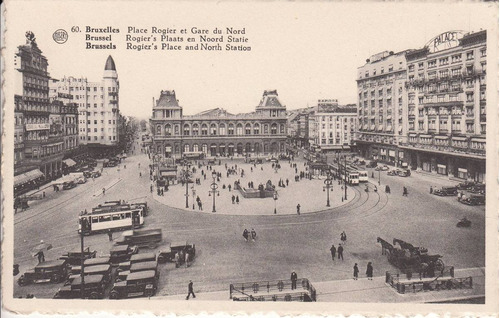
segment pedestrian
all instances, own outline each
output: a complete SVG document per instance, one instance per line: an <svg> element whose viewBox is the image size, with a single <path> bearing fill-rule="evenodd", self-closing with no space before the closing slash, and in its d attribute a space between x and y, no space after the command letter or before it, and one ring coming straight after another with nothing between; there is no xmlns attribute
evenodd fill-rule
<svg viewBox="0 0 500 318"><path fill-rule="evenodd" d="M236 199L236 204L239 204L239 200L240 202L239 197L237 194Z"/></svg>
<svg viewBox="0 0 500 318"><path fill-rule="evenodd" d="M112 241L113 240L112 235L112 230L110 229L108 229L108 234L107 232L109 240L110 241Z"/></svg>
<svg viewBox="0 0 500 318"><path fill-rule="evenodd" d="M255 230L252 228L251 233L252 241L255 242L256 238L257 235Z"/></svg>
<svg viewBox="0 0 500 318"><path fill-rule="evenodd" d="M337 249L338 259L340 260L341 258L343 262L344 259L343 258L343 251L344 249L340 243Z"/></svg>
<svg viewBox="0 0 500 318"><path fill-rule="evenodd" d="M164 196L164 189L162 186L160 189L160 195L163 196Z"/></svg>
<svg viewBox="0 0 500 318"><path fill-rule="evenodd" d="M40 250L39 252L34 255L37 256L39 264L40 263L41 263L45 261L44 255L43 251Z"/></svg>
<svg viewBox="0 0 500 318"><path fill-rule="evenodd" d="M300 215L300 211L301 205L299 204L298 203L296 208L297 210L297 214Z"/></svg>
<svg viewBox="0 0 500 318"><path fill-rule="evenodd" d="M201 201L199 202L200 210L204 211L203 210L202 203Z"/></svg>
<svg viewBox="0 0 500 318"><path fill-rule="evenodd" d="M196 297L193 290L193 283L190 279L188 286L188 294L186 298L187 301L192 294L193 298L197 298Z"/></svg>
<svg viewBox="0 0 500 318"><path fill-rule="evenodd" d="M403 187L403 196L408 196L408 192L406 187Z"/></svg>
<svg viewBox="0 0 500 318"><path fill-rule="evenodd" d="M177 269L180 265L179 253L177 251L174 256L174 259L176 266Z"/></svg>
<svg viewBox="0 0 500 318"><path fill-rule="evenodd" d="M359 271L357 263L356 262L353 268L353 278L354 280L358 280L358 275Z"/></svg>
<svg viewBox="0 0 500 318"><path fill-rule="evenodd" d="M185 263L187 269L189 266L189 254L186 250L185 257Z"/></svg>
<svg viewBox="0 0 500 318"><path fill-rule="evenodd" d="M142 177L142 172L139 172L139 176Z"/></svg>
<svg viewBox="0 0 500 318"><path fill-rule="evenodd" d="M106 189L104 188L102 188L102 193L104 197L105 193Z"/></svg>
<svg viewBox="0 0 500 318"><path fill-rule="evenodd" d="M231 184L228 185L228 190L231 191Z"/></svg>
<svg viewBox="0 0 500 318"><path fill-rule="evenodd" d="M373 280L373 269L372 262L368 262L367 266L366 273L368 280Z"/></svg>
<svg viewBox="0 0 500 318"><path fill-rule="evenodd" d="M150 187L150 191L152 194L153 190L153 186L151 183Z"/></svg>
<svg viewBox="0 0 500 318"><path fill-rule="evenodd" d="M232 195L232 204L235 204L235 195Z"/></svg>
<svg viewBox="0 0 500 318"><path fill-rule="evenodd" d="M42 194L43 196L44 199L46 195L44 190Z"/></svg>
<svg viewBox="0 0 500 318"><path fill-rule="evenodd" d="M430 189L430 194L434 193L433 192L433 188L431 184Z"/></svg>
<svg viewBox="0 0 500 318"><path fill-rule="evenodd" d="M292 283L291 289L293 290L297 288L296 286L297 280L297 275L295 271L292 271L291 276L291 285Z"/></svg>
<svg viewBox="0 0 500 318"><path fill-rule="evenodd" d="M344 230L341 234L341 240L343 244L344 245L345 245L347 240L347 236Z"/></svg>
<svg viewBox="0 0 500 318"><path fill-rule="evenodd" d="M333 262L335 259L336 253L336 249L334 244L333 243L331 248L330 248L332 259Z"/></svg>
<svg viewBox="0 0 500 318"><path fill-rule="evenodd" d="M289 184L289 180L287 177L286 182L286 183L287 188Z"/></svg>
<svg viewBox="0 0 500 318"><path fill-rule="evenodd" d="M245 228L243 232L243 236L246 242L248 242L248 230Z"/></svg>

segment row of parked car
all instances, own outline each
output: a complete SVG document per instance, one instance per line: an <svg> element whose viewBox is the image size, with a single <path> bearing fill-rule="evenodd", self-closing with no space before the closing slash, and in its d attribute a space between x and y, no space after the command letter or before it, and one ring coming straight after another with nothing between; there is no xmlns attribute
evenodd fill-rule
<svg viewBox="0 0 500 318"><path fill-rule="evenodd" d="M54 296L54 298L65 299L76 299L80 298L93 299L101 299L109 295L109 299L118 299L132 297L151 297L156 293L160 274L158 263L174 262L175 254L181 251L189 251L190 261L194 259L195 253L195 246L186 242L171 243L165 248L157 253L151 252L139 253L139 247L130 245L116 245L111 248L109 255L96 257L97 251L86 248L82 254L80 250L69 252L63 255L59 259L40 263L35 268L24 273L18 280L18 284L22 286L34 283L65 283ZM81 259L84 258L83 269L84 276L83 285L81 276L82 272ZM82 284L84 288L82 293Z"/></svg>
<svg viewBox="0 0 500 318"><path fill-rule="evenodd" d="M464 204L471 205L485 205L485 184L468 181L464 181L455 186L445 186L439 189L435 189L433 192L434 195L443 196L456 196L459 202Z"/></svg>

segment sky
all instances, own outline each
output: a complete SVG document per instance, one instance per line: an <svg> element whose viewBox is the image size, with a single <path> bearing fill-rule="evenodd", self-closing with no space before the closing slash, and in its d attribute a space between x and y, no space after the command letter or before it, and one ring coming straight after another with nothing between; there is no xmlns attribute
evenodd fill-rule
<svg viewBox="0 0 500 318"><path fill-rule="evenodd" d="M318 99L338 99L340 104L355 103L357 95L356 82L356 70L372 55L385 50L397 52L402 50L421 48L436 35L449 30L477 31L488 28L488 36L497 36L497 3L425 3L333 2L198 2L194 1L174 2L91 1L51 2L16 1L9 3L7 13L7 56L14 56L15 48L25 42L25 31L30 30L35 33L38 45L48 59L51 78L61 78L65 76L85 77L90 81L101 81L107 55L111 54L115 62L120 82L120 110L124 115L149 118L154 98L159 98L161 90L174 90L186 115L221 106L232 113L251 112L258 104L265 89L276 89L283 104L292 109L315 105ZM228 27L243 28L252 48L251 52L203 51L138 51L126 49L125 38L129 26L148 29L152 27L177 29L194 27L210 30ZM85 50L85 26L119 28L121 33L113 35L112 42L117 46L117 50ZM68 30L69 36L67 43L57 44L51 37L56 29ZM83 32L76 33L70 32L75 25Z"/></svg>

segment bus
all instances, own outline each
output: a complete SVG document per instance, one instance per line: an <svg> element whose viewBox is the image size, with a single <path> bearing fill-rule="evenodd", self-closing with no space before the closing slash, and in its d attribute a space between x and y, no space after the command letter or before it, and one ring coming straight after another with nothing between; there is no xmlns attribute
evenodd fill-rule
<svg viewBox="0 0 500 318"><path fill-rule="evenodd" d="M79 216L78 227L78 231L79 235L83 231L84 236L99 232L122 229L133 229L141 227L144 223L144 213L142 207L136 207L117 211L101 210L94 210L89 214L84 214Z"/></svg>

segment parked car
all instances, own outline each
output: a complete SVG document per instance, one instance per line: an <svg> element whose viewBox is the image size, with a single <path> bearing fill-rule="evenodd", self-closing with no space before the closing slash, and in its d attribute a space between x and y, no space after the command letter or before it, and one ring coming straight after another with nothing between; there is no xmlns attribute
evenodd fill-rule
<svg viewBox="0 0 500 318"><path fill-rule="evenodd" d="M470 194L460 198L459 197L459 202L469 205L484 205L485 203L485 196L482 194Z"/></svg>
<svg viewBox="0 0 500 318"><path fill-rule="evenodd" d="M63 190L68 190L76 187L78 185L73 181L67 181L69 182L64 182L63 185Z"/></svg>
<svg viewBox="0 0 500 318"><path fill-rule="evenodd" d="M157 259L156 254L151 252L152 253L140 253L132 255L130 259L130 263L133 264L137 263L142 262L156 261Z"/></svg>
<svg viewBox="0 0 500 318"><path fill-rule="evenodd" d="M126 280L114 283L112 290L111 290L109 298L112 299L119 299L133 297L142 297L140 296L149 297L154 296L157 290L158 286L158 279L154 270L150 270L148 271L142 271L128 274Z"/></svg>
<svg viewBox="0 0 500 318"><path fill-rule="evenodd" d="M456 196L458 192L456 187L454 186L447 186L449 187L444 186L440 189L436 189L433 193L436 195L441 196Z"/></svg>
<svg viewBox="0 0 500 318"><path fill-rule="evenodd" d="M460 182L457 186L458 189L461 190L467 190L475 186L476 184L475 182L471 181L463 181L465 182Z"/></svg>
<svg viewBox="0 0 500 318"><path fill-rule="evenodd" d="M377 161L373 160L375 161L371 161L365 166L368 168L376 168L377 166Z"/></svg>
<svg viewBox="0 0 500 318"><path fill-rule="evenodd" d="M171 243L169 247L162 249L158 254L158 258L157 258L159 263L166 263L167 261L172 262L174 261L175 254L181 251L186 251L189 255L189 261L192 261L194 259L196 252L195 244L191 244L185 241L175 242ZM185 262L182 259L181 262Z"/></svg>
<svg viewBox="0 0 500 318"><path fill-rule="evenodd" d="M143 229L139 230L132 230L124 231L121 237L116 241L115 245L136 245L140 247L156 248L162 240L162 233L161 229Z"/></svg>
<svg viewBox="0 0 500 318"><path fill-rule="evenodd" d="M91 174L92 179L93 178L97 178L101 176L101 172L97 171L93 171Z"/></svg>
<svg viewBox="0 0 500 318"><path fill-rule="evenodd" d="M127 271L122 271L117 273L116 275L115 282L126 281L127 278L130 273L130 270L125 270Z"/></svg>
<svg viewBox="0 0 500 318"><path fill-rule="evenodd" d="M402 170L398 170L398 176L403 177L407 177L411 176L411 172L410 169L406 169Z"/></svg>
<svg viewBox="0 0 500 318"><path fill-rule="evenodd" d="M116 265L120 263L129 261L132 255L137 254L139 250L137 246L123 245L116 245L111 248L110 253L110 258L111 264L112 264Z"/></svg>
<svg viewBox="0 0 500 318"><path fill-rule="evenodd" d="M66 260L69 265L79 265L81 264L81 260L82 254L80 249L76 249L76 250L68 252L67 253L62 255L59 259L64 260ZM84 251L83 255L85 259L94 258L96 257L97 253L97 251L91 251L89 247L88 247L84 249Z"/></svg>
<svg viewBox="0 0 500 318"><path fill-rule="evenodd" d="M478 183L468 190L472 193L479 194L486 194L486 190L485 186L487 185L480 183Z"/></svg>
<svg viewBox="0 0 500 318"><path fill-rule="evenodd" d="M97 257L95 258L90 258L85 260L84 262L84 266L85 268L90 266L101 265L107 265L111 264L110 257ZM81 266L79 265L73 265L75 266L71 266L71 273L72 275L81 273Z"/></svg>
<svg viewBox="0 0 500 318"><path fill-rule="evenodd" d="M91 275L85 277L84 282L84 293L83 297L87 299L100 299L104 298L104 292L106 288L107 281L104 275ZM77 275L69 284L62 287L56 293L53 298L58 299L77 299L82 298L82 294L81 287L82 283L81 280L81 276Z"/></svg>
<svg viewBox="0 0 500 318"><path fill-rule="evenodd" d="M158 262L156 261L148 261L144 262L140 262L132 264L130 268L130 273L134 273L144 271L148 271L152 270L155 271L155 275L159 278L160 274L158 270Z"/></svg>
<svg viewBox="0 0 500 318"><path fill-rule="evenodd" d="M68 264L66 260L59 259L40 263L32 269L25 272L17 281L19 286L22 286L34 283L59 283L63 281L67 278L68 274Z"/></svg>
<svg viewBox="0 0 500 318"><path fill-rule="evenodd" d="M389 176L395 176L399 175L399 171L398 169L394 169L387 172L388 177Z"/></svg>

